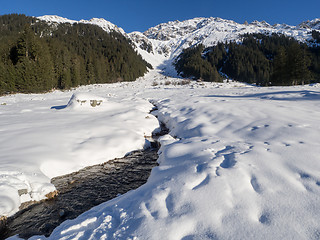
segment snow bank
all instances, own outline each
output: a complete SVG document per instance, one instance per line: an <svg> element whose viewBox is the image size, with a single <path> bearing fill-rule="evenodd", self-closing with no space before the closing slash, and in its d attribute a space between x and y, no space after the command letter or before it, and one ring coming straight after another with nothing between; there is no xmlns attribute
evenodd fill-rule
<svg viewBox="0 0 320 240"><path fill-rule="evenodd" d="M127 99L115 99L102 92L107 97L91 94L88 92L76 93L70 98L70 93L55 93L40 95L16 95L0 98L7 105L1 105L0 112L0 130L1 134L0 143L0 215L9 216L17 212L20 204L27 201L44 199L49 192L56 190L50 182L51 178L78 170L86 166L101 163L117 157L122 157L130 151L144 148L145 142L144 136L149 136L159 125L155 117L149 114L153 106L148 101L132 97ZM60 105L68 101L68 96L70 99L68 105Z"/></svg>
<svg viewBox="0 0 320 240"><path fill-rule="evenodd" d="M320 161L319 122L320 116L320 96L319 87L313 86L262 88L224 84L194 84L182 87L168 86L149 87L138 81L127 87L133 95L137 95L152 99L159 109L156 115L170 127L170 135L162 137L159 161L160 166L153 169L152 173L147 183L141 187L100 205L83 214L74 220L65 222L54 231L48 239L278 239L319 239L320 225ZM35 237L31 239L45 239L45 237Z"/></svg>

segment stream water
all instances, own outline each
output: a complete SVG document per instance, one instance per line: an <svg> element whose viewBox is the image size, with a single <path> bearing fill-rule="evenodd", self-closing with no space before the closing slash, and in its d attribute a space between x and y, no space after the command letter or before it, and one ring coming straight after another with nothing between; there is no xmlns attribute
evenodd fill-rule
<svg viewBox="0 0 320 240"><path fill-rule="evenodd" d="M122 158L112 160L105 163L93 166L87 167L77 172L51 179L60 194L49 200L42 201L27 207L6 220L0 229L0 239L5 239L16 234L25 239L35 235L42 235L49 236L55 228L67 219L73 219L91 208L116 197L129 191L137 188L145 183L150 175L152 168L157 166L157 152L159 148L157 141L159 135L167 134L168 130L162 125L161 132L153 136L153 140L150 148L140 151L135 151Z"/></svg>

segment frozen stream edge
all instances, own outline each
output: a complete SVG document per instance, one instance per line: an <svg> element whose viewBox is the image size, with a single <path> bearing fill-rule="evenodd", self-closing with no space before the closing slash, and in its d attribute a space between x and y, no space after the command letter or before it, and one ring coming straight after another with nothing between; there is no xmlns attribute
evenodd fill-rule
<svg viewBox="0 0 320 240"><path fill-rule="evenodd" d="M161 130L159 131L155 130L151 137L145 139L149 143L149 147L144 150L140 150L134 151L122 158L117 158L101 164L90 166L73 173L53 178L51 182L57 188L58 195L53 194L51 199L30 203L21 210L1 223L0 228L0 239L5 239L11 236L18 235L22 238L26 239L36 235L42 235L49 236L56 227L66 220L73 219L93 207L110 200L129 191L137 188L147 182L153 167L158 166L157 162L158 156L159 144L157 141L158 137L168 133L168 129L160 122ZM154 110L158 109L155 106Z"/></svg>

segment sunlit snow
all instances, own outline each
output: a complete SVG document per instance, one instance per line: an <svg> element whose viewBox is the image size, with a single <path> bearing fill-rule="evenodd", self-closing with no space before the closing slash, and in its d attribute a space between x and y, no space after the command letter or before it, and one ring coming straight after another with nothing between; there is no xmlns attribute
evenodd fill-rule
<svg viewBox="0 0 320 240"><path fill-rule="evenodd" d="M158 161L160 165L154 168L147 183L141 187L100 205L81 215L77 219L63 223L52 234L49 239L260 239L318 239L320 235L320 144L319 140L320 98L319 85L306 86L261 88L235 82L227 83L202 83L192 82L188 85L178 85L179 79L165 77L154 71L135 82L83 87L74 91L82 94L74 95L73 99L100 97L103 101L102 109L79 106L75 108L65 107L73 92L57 92L40 95L14 95L0 98L1 106L1 156L2 186L7 188L1 192L3 203L10 199L2 210L18 205L19 199L13 191L23 188L38 192L50 189L49 178L66 171L96 162L107 160L110 148L118 154L143 147L143 135L151 132L158 126L154 118L145 118L152 107L150 101L159 108L155 113L170 129L170 134L162 137ZM39 186L33 190L33 184Z"/></svg>
<svg viewBox="0 0 320 240"><path fill-rule="evenodd" d="M103 91L99 92L86 88L77 90L68 92L56 92L40 95L33 94L27 95L20 94L11 96L1 97L0 116L1 135L0 144L0 191L1 195L0 206L0 215L8 216L16 212L21 202L33 200L39 200L55 189L50 183L50 178L78 170L86 166L101 163L117 157L122 157L129 152L138 149L143 149L145 144L145 136L150 136L159 125L155 117L149 113L153 105L144 99L131 96L118 98L117 94Z"/></svg>

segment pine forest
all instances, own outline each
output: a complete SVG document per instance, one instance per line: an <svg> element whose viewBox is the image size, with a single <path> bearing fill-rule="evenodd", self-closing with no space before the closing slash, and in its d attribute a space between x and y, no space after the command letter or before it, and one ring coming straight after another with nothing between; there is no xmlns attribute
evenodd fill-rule
<svg viewBox="0 0 320 240"><path fill-rule="evenodd" d="M144 75L147 71L147 67L152 68L152 66L143 60L134 49L131 42L121 34L114 32L108 33L98 26L86 24L49 24L32 17L28 17L24 15L11 14L9 15L0 16L0 95L19 92L22 93L45 92L54 89L67 89L81 85L101 83L108 83L120 81L132 81L139 77Z"/></svg>
<svg viewBox="0 0 320 240"><path fill-rule="evenodd" d="M313 40L308 44L299 42L292 38L278 34L248 34L243 36L240 42L219 43L217 46L206 48L202 45L198 45L184 50L180 55L175 63L176 70L184 77L191 77L208 81L222 81L222 76L228 78L261 86L278 85L296 85L320 82L320 37L318 32L314 31L312 33Z"/></svg>

